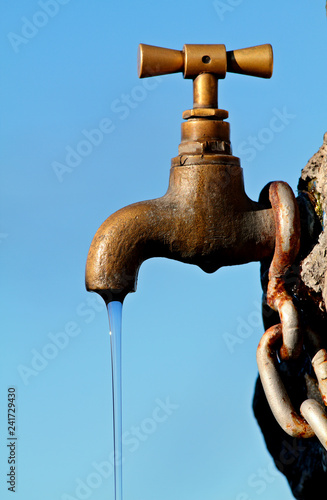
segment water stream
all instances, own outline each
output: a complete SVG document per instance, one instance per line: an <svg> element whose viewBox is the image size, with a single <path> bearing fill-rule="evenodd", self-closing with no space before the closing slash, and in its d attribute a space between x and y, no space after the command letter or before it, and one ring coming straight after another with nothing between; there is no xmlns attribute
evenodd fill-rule
<svg viewBox="0 0 327 500"><path fill-rule="evenodd" d="M111 350L112 378L113 408L113 416L114 452L114 473L115 495L115 500L122 500L122 378L121 355L121 335L122 313L122 302L114 301L107 304L109 319L110 338Z"/></svg>

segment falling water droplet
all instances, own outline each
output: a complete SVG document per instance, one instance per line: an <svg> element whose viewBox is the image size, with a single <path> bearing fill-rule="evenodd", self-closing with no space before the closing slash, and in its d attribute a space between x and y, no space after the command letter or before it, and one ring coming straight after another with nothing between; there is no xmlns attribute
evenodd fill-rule
<svg viewBox="0 0 327 500"><path fill-rule="evenodd" d="M115 494L115 500L122 500L122 378L121 355L121 335L122 313L122 302L114 301L107 304L109 319L110 338L111 350L112 376L113 410L114 456L114 472Z"/></svg>

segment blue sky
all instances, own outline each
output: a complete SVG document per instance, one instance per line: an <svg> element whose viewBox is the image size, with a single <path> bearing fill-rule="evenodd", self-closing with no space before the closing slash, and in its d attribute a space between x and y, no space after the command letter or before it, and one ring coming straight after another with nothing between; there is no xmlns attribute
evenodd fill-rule
<svg viewBox="0 0 327 500"><path fill-rule="evenodd" d="M228 50L270 42L274 50L274 74L270 81L230 74L219 85L219 106L229 111L233 151L241 157L247 194L255 201L264 185L271 180L285 180L295 191L301 169L321 144L326 127L326 19L324 2L264 2L257 0L118 2L75 0L18 0L1 5L1 162L2 166L0 243L2 279L0 422L0 498L12 498L5 482L8 469L7 387L15 387L17 397L16 500L113 499L111 371L107 313L101 300L84 290L84 269L88 249L97 227L114 211L133 202L160 196L166 192L171 158L177 155L182 114L192 104L192 84L179 74L152 80L151 88L137 78L136 57L139 42L182 50L183 43L224 43ZM285 479L274 470L251 409L253 389L257 373L255 351L263 330L258 313L261 294L258 263L221 270L211 276L194 267L163 259L151 259L141 267L137 293L127 296L123 309L123 371L124 499L129 500L199 500L292 499ZM101 131L95 144L79 156L76 152L94 128ZM280 131L264 135L275 116L282 116ZM69 167L58 176L58 163ZM239 340L233 345L228 343L229 334Z"/></svg>

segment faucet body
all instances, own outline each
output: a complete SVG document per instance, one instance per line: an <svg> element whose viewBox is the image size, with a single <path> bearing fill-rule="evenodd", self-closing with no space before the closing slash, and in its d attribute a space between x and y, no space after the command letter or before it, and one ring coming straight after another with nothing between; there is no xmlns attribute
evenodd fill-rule
<svg viewBox="0 0 327 500"><path fill-rule="evenodd" d="M226 70L266 78L272 75L272 50L270 44L226 53L225 45L185 45L183 52L141 45L139 53L139 77L183 71L185 78L193 78L193 109L184 112L178 156L172 159L168 191L163 197L133 204L114 213L99 228L90 247L86 268L86 286L88 290L97 292L108 302L114 300L123 301L128 292L135 291L138 272L142 262L152 257L165 257L198 266L206 272L212 273L221 267L261 260L273 255L275 242L275 225L272 209L249 199L244 190L243 176L239 158L233 156L231 152L229 124L224 121L228 116L228 112L218 108L218 79L226 76Z"/></svg>
<svg viewBox="0 0 327 500"><path fill-rule="evenodd" d="M275 238L274 220L272 210L249 199L244 190L243 175L238 158L230 155L192 155L173 158L168 189L163 197L130 205L114 213L101 225L94 238L90 248L86 269L86 289L99 293L106 301L115 300L123 300L127 293L135 291L138 271L142 263L152 257L166 257L183 262L197 265L208 274L214 272L221 267L261 260L273 254Z"/></svg>

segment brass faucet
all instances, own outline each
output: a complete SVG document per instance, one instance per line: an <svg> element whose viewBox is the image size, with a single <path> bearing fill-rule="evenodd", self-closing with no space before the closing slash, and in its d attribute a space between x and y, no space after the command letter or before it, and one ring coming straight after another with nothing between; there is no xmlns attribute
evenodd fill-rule
<svg viewBox="0 0 327 500"><path fill-rule="evenodd" d="M239 158L233 156L231 150L229 124L225 121L229 112L218 108L218 79L226 78L226 71L265 78L270 78L272 74L273 58L271 45L264 45L227 52L224 45L184 45L183 51L167 49L140 44L138 56L138 72L140 78L179 72L184 72L184 78L193 78L193 109L184 112L178 156L172 159L168 191L163 197L130 205L111 215L100 227L94 237L88 255L86 267L86 288L99 294L108 302L115 300L122 302L127 294L136 290L138 270L144 261L153 257L165 257L198 266L209 274L221 267L262 260L273 255L275 243L275 226L273 210L266 205L253 201L245 194L242 171Z"/></svg>

